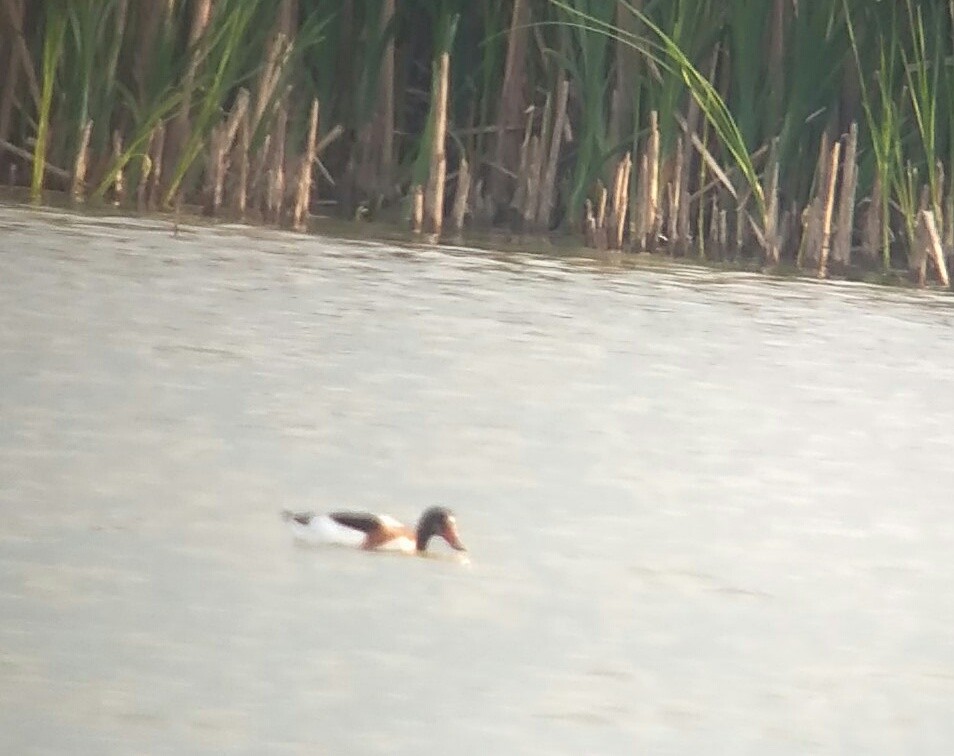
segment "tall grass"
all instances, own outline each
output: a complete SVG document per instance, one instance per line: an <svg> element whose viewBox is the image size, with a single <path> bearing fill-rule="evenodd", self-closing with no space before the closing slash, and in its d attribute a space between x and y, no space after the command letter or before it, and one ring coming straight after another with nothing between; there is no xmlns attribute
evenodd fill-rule
<svg viewBox="0 0 954 756"><path fill-rule="evenodd" d="M681 215L664 228L691 235L708 254L760 254L747 233L778 231L782 258L797 261L802 211L816 201L825 164L818 154L858 121L859 221L853 239L861 244L867 209L875 206L881 264L886 268L904 259L924 197L937 219L954 213L954 0L927 4L911 0L487 0L401 0L384 14L385 0L209 0L208 24L193 28L193 12L206 1L139 3L128 0L28 3L1 1L0 57L18 62L2 89L6 147L0 147L0 176L27 176L31 196L61 186L76 158L87 123L91 123L88 193L102 197L122 171L136 183L164 158L161 201L197 202L209 170L226 171L228 191L234 191L240 167L251 196L295 164L306 140L310 102L321 101L320 139L332 135L316 159L321 195L350 217L357 205L398 216L413 185L423 183L431 150L432 63L446 48L451 60L446 152L450 192L456 164L466 155L471 166L473 216L509 225L522 177L519 144L524 132L534 144L551 145L540 116L564 79L571 81L566 133L555 159L556 218L568 230L580 228L587 203L596 208L625 154L634 153L631 198L640 184L639 154L647 148L650 119L658 125L661 212ZM247 123L215 169L213 148L242 88L252 93ZM944 217L948 241L954 244L954 220ZM153 144L163 130L168 138L161 155ZM688 250L689 238L662 248ZM123 149L114 154L113 135L119 133Z"/></svg>

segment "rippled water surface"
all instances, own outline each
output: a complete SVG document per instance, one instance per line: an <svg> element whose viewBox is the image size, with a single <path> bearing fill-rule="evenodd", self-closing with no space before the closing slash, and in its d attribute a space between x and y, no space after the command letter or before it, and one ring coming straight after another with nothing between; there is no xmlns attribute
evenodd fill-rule
<svg viewBox="0 0 954 756"><path fill-rule="evenodd" d="M948 754L954 746L954 302L950 296L712 272L347 241L241 228L187 228L175 239L163 221L91 218L0 205L0 729L7 753L609 754ZM428 560L292 545L278 516L279 509L367 508L409 520L436 502L454 507L472 561L457 563L445 546Z"/></svg>

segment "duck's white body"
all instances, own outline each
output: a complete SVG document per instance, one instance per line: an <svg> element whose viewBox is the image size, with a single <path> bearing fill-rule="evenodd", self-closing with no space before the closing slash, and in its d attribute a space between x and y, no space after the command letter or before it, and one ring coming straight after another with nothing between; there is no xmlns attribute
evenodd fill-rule
<svg viewBox="0 0 954 756"><path fill-rule="evenodd" d="M293 535L298 541L309 544L338 545L361 548L366 545L367 533L341 524L327 514L318 514L313 516L305 523L295 519L288 520ZM412 553L416 552L416 544L413 538L404 535L390 539L375 548L378 550ZM383 526L397 530L403 527L399 521L387 515L377 515Z"/></svg>

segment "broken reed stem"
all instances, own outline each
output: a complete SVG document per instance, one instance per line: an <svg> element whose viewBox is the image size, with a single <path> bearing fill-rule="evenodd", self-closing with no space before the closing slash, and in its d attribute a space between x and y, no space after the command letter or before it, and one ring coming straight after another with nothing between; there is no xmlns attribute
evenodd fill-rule
<svg viewBox="0 0 954 756"><path fill-rule="evenodd" d="M766 204L765 217L763 221L763 244L765 263L770 266L776 266L780 263L779 224L779 204L778 200L779 170L778 143L775 139L770 150L767 183L764 190Z"/></svg>
<svg viewBox="0 0 954 756"><path fill-rule="evenodd" d="M243 114L240 125L237 142L233 149L233 155L230 162L238 164L238 174L233 195L233 210L239 218L244 218L247 210L248 185L250 172L249 155L251 134L250 133L250 115L248 109Z"/></svg>
<svg viewBox="0 0 954 756"><path fill-rule="evenodd" d="M608 240L606 230L606 206L608 194L602 180L599 184L598 198L596 202L596 232L593 246L600 250L606 249Z"/></svg>
<svg viewBox="0 0 954 756"><path fill-rule="evenodd" d="M681 165L679 194L678 201L678 213L675 228L675 236L683 252L688 252L690 241L690 197L689 192L690 170L692 154L692 140L680 140ZM700 179L704 179L705 171L705 162L700 160ZM691 103L695 104L694 98Z"/></svg>
<svg viewBox="0 0 954 756"><path fill-rule="evenodd" d="M237 133L249 107L250 96L247 89L241 88L227 120L215 128L211 140L207 185L206 214L216 215L223 204L225 179L230 163L229 158Z"/></svg>
<svg viewBox="0 0 954 756"><path fill-rule="evenodd" d="M583 227L584 241L584 245L588 247L594 247L596 243L596 222L593 211L592 201L587 197L584 202L584 223Z"/></svg>
<svg viewBox="0 0 954 756"><path fill-rule="evenodd" d="M617 171L613 201L613 224L611 241L613 249L620 250L623 246L624 233L626 226L626 214L629 206L628 197L632 164L632 153L628 151L618 167Z"/></svg>
<svg viewBox="0 0 954 756"><path fill-rule="evenodd" d="M943 224L944 230L942 243L946 253L951 254L954 247L954 191L946 196L944 205Z"/></svg>
<svg viewBox="0 0 954 756"><path fill-rule="evenodd" d="M276 111L275 126L273 130L274 137L266 178L265 218L267 222L277 223L281 218L285 189L285 147L288 115L285 106L279 103Z"/></svg>
<svg viewBox="0 0 954 756"><path fill-rule="evenodd" d="M123 169L119 165L120 158L122 154L122 139L119 129L113 131L112 143L113 147L111 160L111 164L117 166L113 180L113 202L116 206L122 204L125 198L125 183Z"/></svg>
<svg viewBox="0 0 954 756"><path fill-rule="evenodd" d="M253 209L264 214L265 204L265 195L267 187L267 161L271 152L272 134L266 133L261 147L254 156L254 162L250 155L249 202Z"/></svg>
<svg viewBox="0 0 954 756"><path fill-rule="evenodd" d="M317 137L319 121L319 100L315 97L312 102L309 118L309 125L306 143L305 153L300 159L294 209L292 217L292 227L297 231L304 231L306 227L306 219L311 196L312 176L312 167L316 158Z"/></svg>
<svg viewBox="0 0 954 756"><path fill-rule="evenodd" d="M819 261L819 256L822 243L823 230L824 196L828 184L829 166L831 151L831 139L827 131L823 131L817 157L815 172L813 176L810 201L803 213L803 232L796 260L797 267L808 266Z"/></svg>
<svg viewBox="0 0 954 756"><path fill-rule="evenodd" d="M569 79L563 78L559 85L557 96L549 151L540 191L539 206L536 215L536 225L541 231L549 228L556 202L556 176L560 151L566 118L569 89Z"/></svg>
<svg viewBox="0 0 954 756"><path fill-rule="evenodd" d="M509 27L503 79L497 111L496 136L494 150L493 169L490 174L489 193L495 204L504 205L506 196L513 196L511 176L504 169L517 162L519 147L511 127L518 127L521 113L526 105L527 71L527 50L531 26L530 0L514 0ZM517 173L517 184L522 180L523 171ZM522 206L518 203L515 207L518 214Z"/></svg>
<svg viewBox="0 0 954 756"><path fill-rule="evenodd" d="M161 183L166 130L161 123L153 130L153 134L150 138L151 147L151 174L146 199L147 208L155 208L158 203L161 189Z"/></svg>
<svg viewBox="0 0 954 756"><path fill-rule="evenodd" d="M840 194L835 236L832 246L832 261L841 271L850 266L851 245L855 211L855 201L857 189L857 167L856 163L858 136L858 128L857 123L853 121L848 134L843 161L842 176L842 184Z"/></svg>
<svg viewBox="0 0 954 756"><path fill-rule="evenodd" d="M823 206L821 246L819 256L818 276L822 278L827 276L827 269L831 238L831 228L832 222L841 146L841 141L835 141L831 149L831 155L827 177Z"/></svg>
<svg viewBox="0 0 954 756"><path fill-rule="evenodd" d="M150 182L153 166L152 159L150 155L153 148L153 143L155 136L155 128L148 136L146 145L140 160L140 171L138 184L136 190L136 202L137 210L141 212L147 209L149 181Z"/></svg>
<svg viewBox="0 0 954 756"><path fill-rule="evenodd" d="M644 150L639 152L639 168L636 183L636 190L630 217L630 245L640 252L645 252L646 222L646 210L648 187L648 153Z"/></svg>
<svg viewBox="0 0 954 756"><path fill-rule="evenodd" d="M520 147L516 187L511 200L511 208L517 213L522 216L527 194L527 180L530 157L530 148L534 116L534 107L528 110L524 131L524 137Z"/></svg>
<svg viewBox="0 0 954 756"><path fill-rule="evenodd" d="M685 151L684 146L684 138L680 135L677 141L675 160L676 160L672 178L669 188L670 195L669 206L669 213L667 219L667 231L670 247L673 252L683 253L682 241L679 237L678 223L680 215L680 204L683 192L682 186L684 170Z"/></svg>
<svg viewBox="0 0 954 756"><path fill-rule="evenodd" d="M446 139L450 60L450 53L445 51L438 58L433 89L434 117L428 182L424 200L424 230L439 237L442 230L446 165L445 143Z"/></svg>
<svg viewBox="0 0 954 756"><path fill-rule="evenodd" d="M641 243L642 249L650 249L655 246L660 231L659 194L660 152L660 133L658 123L658 112L654 110L650 114L650 137L647 149L648 168L644 232L646 236Z"/></svg>
<svg viewBox="0 0 954 756"><path fill-rule="evenodd" d="M411 225L412 231L416 234L421 234L423 230L424 202L424 188L420 185L415 185L412 190L412 206Z"/></svg>
<svg viewBox="0 0 954 756"><path fill-rule="evenodd" d="M923 209L918 212L918 220L916 237L917 243L917 249L915 250L917 279L920 286L924 286L926 282L926 270L927 262L930 258L937 272L939 280L943 286L950 288L950 283L943 248L938 230L934 213L930 210Z"/></svg>
<svg viewBox="0 0 954 756"><path fill-rule="evenodd" d="M456 191L451 217L452 230L457 234L461 233L463 229L467 206L470 187L470 174L469 165L466 156L462 155L458 169Z"/></svg>
<svg viewBox="0 0 954 756"><path fill-rule="evenodd" d="M27 151L5 140L0 139L0 148L9 152L31 163L35 160L33 153ZM71 181L72 175L70 172L51 164L44 160L43 165L43 170L51 175L61 179L67 182Z"/></svg>
<svg viewBox="0 0 954 756"><path fill-rule="evenodd" d="M192 103L196 77L201 63L204 51L199 45L211 17L212 0L196 0L192 6L192 18L189 30L187 49L193 51L183 80L182 89L183 95L178 113L171 125L170 132L166 141L169 153L166 157L170 165L177 166L188 137L190 108ZM167 191L172 187L163 187ZM169 178L175 174L174 169ZM177 189L177 193L181 193L181 189Z"/></svg>
<svg viewBox="0 0 954 756"><path fill-rule="evenodd" d="M882 186L880 173L876 173L874 182L861 225L861 250L864 257L870 262L874 262L880 257L882 241Z"/></svg>
<svg viewBox="0 0 954 756"><path fill-rule="evenodd" d="M92 128L92 120L88 119L85 124L80 139L79 146L74 164L73 174L70 185L70 195L73 202L79 203L85 201L84 190L88 165L89 145Z"/></svg>
<svg viewBox="0 0 954 756"><path fill-rule="evenodd" d="M538 204L540 176L541 171L543 147L541 137L535 134L531 139L529 149L527 174L525 182L526 189L522 214L523 226L526 231L533 227L534 211Z"/></svg>

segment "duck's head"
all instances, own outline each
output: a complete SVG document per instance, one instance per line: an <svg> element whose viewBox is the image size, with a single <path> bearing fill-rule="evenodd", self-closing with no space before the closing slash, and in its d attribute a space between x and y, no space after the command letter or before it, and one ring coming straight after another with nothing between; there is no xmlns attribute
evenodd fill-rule
<svg viewBox="0 0 954 756"><path fill-rule="evenodd" d="M431 507L422 514L417 528L416 547L418 551L422 552L426 550L428 542L432 536L440 536L453 548L460 551L467 551L459 537L456 524L456 519L452 511L444 507Z"/></svg>

